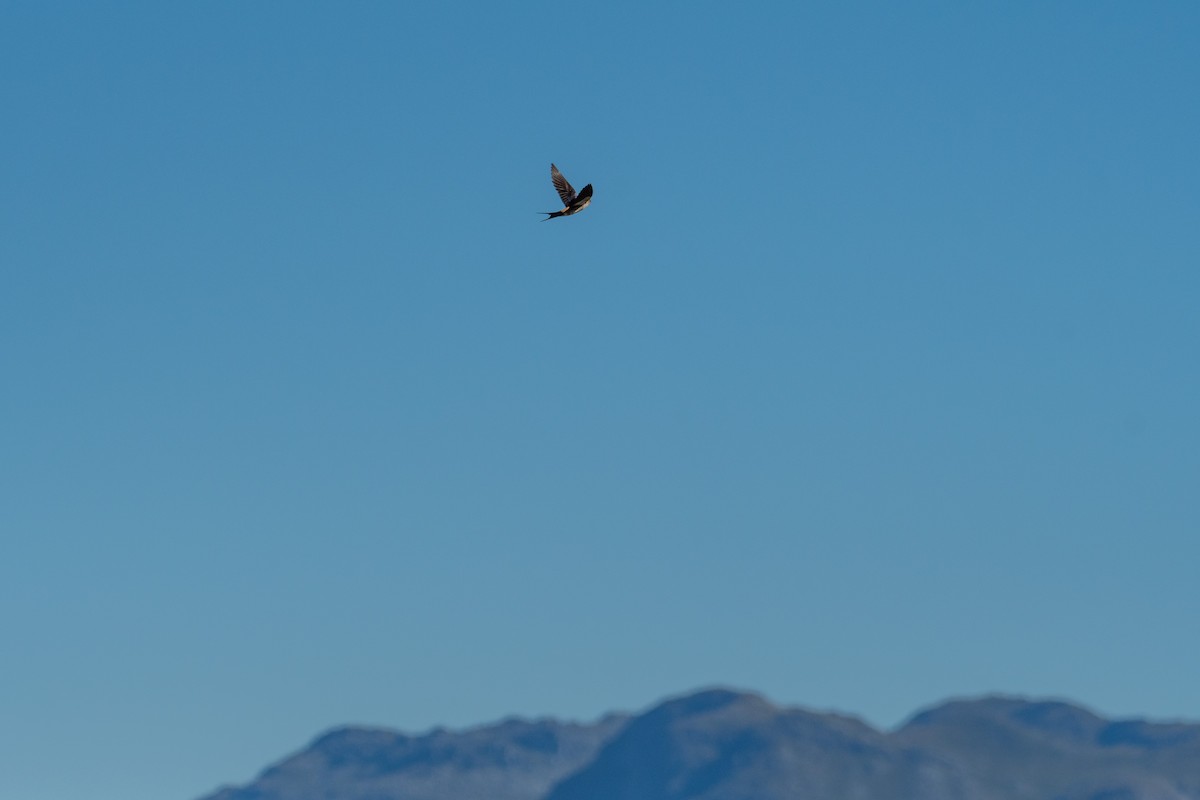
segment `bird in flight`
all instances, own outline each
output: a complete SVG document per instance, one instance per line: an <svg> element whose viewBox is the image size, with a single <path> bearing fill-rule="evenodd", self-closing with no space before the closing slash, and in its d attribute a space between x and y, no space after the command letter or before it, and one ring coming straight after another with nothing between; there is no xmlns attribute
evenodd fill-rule
<svg viewBox="0 0 1200 800"><path fill-rule="evenodd" d="M562 210L554 212L540 212L548 215L546 219L570 215L577 213L585 208L590 204L592 196L592 184L587 184L578 194L552 162L551 167L551 179L564 205Z"/></svg>

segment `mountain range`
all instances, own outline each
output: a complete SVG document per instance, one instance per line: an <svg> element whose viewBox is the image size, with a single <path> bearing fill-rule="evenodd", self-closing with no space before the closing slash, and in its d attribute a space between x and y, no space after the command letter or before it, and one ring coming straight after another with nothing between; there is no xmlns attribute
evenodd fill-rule
<svg viewBox="0 0 1200 800"><path fill-rule="evenodd" d="M1108 719L1069 702L996 696L950 701L917 714L894 731L881 731L854 717L775 705L756 693L710 689L672 698L636 715L612 714L592 723L513 719L462 731L440 729L414 736L387 729L348 727L328 731L302 750L273 765L246 786L223 788L201 800L801 800L1200 800L1200 724Z"/></svg>

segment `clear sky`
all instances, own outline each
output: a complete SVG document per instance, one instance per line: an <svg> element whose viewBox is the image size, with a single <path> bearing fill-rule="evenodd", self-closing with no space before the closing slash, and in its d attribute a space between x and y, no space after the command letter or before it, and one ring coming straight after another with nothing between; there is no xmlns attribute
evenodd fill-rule
<svg viewBox="0 0 1200 800"><path fill-rule="evenodd" d="M883 726L946 696L996 691L1072 698L1108 714L1200 718L1200 373L1200 6L1194 3L313 3L87 4L19 2L0 10L0 753L0 796L30 800L186 800L254 773L332 725L463 726L514 714L587 718L714 682L759 690L781 703L846 710ZM549 162L596 195L582 215L541 223L537 212L557 209Z"/></svg>

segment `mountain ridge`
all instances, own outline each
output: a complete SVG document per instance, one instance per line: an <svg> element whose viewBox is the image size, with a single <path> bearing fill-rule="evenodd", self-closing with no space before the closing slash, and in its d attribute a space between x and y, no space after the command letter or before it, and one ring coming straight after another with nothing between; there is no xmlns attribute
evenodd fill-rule
<svg viewBox="0 0 1200 800"><path fill-rule="evenodd" d="M919 710L895 728L884 731L851 714L777 705L758 693L722 687L710 687L665 699L638 713L611 713L593 722L564 722L552 717L512 718L459 730L436 728L414 735L382 727L342 726L323 732L306 747L272 765L247 785L223 787L200 800L576 800L791 800L798 797L925 800L1200 800L1200 724L1176 720L1111 719L1071 701L998 694L951 699Z"/></svg>

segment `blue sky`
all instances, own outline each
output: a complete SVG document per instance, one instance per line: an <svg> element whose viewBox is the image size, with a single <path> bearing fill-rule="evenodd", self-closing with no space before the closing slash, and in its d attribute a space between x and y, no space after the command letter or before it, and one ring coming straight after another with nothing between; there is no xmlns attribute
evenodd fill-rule
<svg viewBox="0 0 1200 800"><path fill-rule="evenodd" d="M5 647L0 682L0 795L28 800L189 798L240 780L334 724L367 723L412 729L481 723L511 713L587 718L713 682L756 689L781 702L853 712L883 726L945 696L995 691L1071 697L1108 714L1200 718L1197 565L1200 527L1200 210L1199 9L1194 3L689 4L130 4L6 3L0 31L0 626ZM596 196L584 214L543 224L535 212L557 208L549 162Z"/></svg>

